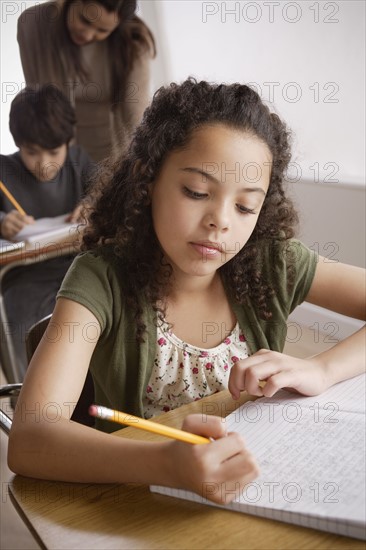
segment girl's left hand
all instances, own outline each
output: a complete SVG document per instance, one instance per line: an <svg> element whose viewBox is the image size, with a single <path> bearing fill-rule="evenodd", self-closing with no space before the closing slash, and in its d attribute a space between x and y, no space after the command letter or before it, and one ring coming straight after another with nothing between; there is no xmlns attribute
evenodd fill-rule
<svg viewBox="0 0 366 550"><path fill-rule="evenodd" d="M300 359L266 349L262 349L251 356L234 364L231 370L228 387L233 399L238 399L241 391L245 390L251 395L271 397L281 388L293 390L308 396L320 394L331 385L327 380L324 364L315 358ZM260 385L260 380L266 383Z"/></svg>

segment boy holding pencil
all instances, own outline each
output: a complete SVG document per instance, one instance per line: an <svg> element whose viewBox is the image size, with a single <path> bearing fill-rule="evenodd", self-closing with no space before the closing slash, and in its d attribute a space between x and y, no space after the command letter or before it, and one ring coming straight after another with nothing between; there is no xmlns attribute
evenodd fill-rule
<svg viewBox="0 0 366 550"><path fill-rule="evenodd" d="M48 85L35 89L27 87L15 97L11 105L9 126L15 143L19 149L16 153L9 155L0 155L0 236L11 241L23 227L42 217L55 217L63 214L71 221L77 221L79 214L79 204L86 191L86 187L93 165L87 154L80 147L69 145L73 137L76 119L74 109L66 98L55 86ZM73 258L65 256L24 267L14 268L5 279L3 289L10 330L22 370L26 370L25 343L25 334L32 324L52 312L56 293Z"/></svg>

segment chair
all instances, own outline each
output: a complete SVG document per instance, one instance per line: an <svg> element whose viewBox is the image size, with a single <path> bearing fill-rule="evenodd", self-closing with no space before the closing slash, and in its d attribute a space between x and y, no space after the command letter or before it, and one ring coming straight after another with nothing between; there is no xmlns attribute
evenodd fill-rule
<svg viewBox="0 0 366 550"><path fill-rule="evenodd" d="M89 406L94 402L94 384L89 370L79 399L71 418L72 420L88 426L94 426L94 420L88 413ZM30 328L26 338L26 347L28 362L30 361L51 319L51 314L38 322ZM19 394L22 384L8 384L0 387L0 398L10 396L14 404L14 398ZM0 427L5 433L9 433L12 421L6 413L0 409Z"/></svg>
<svg viewBox="0 0 366 550"><path fill-rule="evenodd" d="M18 383L16 384L8 384L0 387L0 398L11 397L13 398L18 396L21 388L22 384ZM0 408L0 428L7 434L9 434L12 422L11 418Z"/></svg>

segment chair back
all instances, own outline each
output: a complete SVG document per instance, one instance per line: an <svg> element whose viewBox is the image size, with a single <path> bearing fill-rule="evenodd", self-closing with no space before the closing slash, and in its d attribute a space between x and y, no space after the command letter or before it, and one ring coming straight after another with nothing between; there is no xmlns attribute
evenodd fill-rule
<svg viewBox="0 0 366 550"><path fill-rule="evenodd" d="M9 397L11 398L15 398L19 395L22 385L20 382L15 384L7 384L0 387L0 399ZM0 406L0 429L7 434L9 434L12 424L12 420Z"/></svg>
<svg viewBox="0 0 366 550"><path fill-rule="evenodd" d="M90 416L88 411L90 406L94 401L94 384L90 372L88 371L84 386L77 404L72 415L71 419L82 424L90 426L94 426L94 419ZM51 315L48 315L32 326L28 332L26 339L26 347L28 362L29 363L51 319Z"/></svg>

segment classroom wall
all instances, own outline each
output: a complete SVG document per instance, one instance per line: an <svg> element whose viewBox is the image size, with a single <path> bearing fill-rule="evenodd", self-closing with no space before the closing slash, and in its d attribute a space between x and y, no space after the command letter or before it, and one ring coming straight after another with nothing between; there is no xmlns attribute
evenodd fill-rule
<svg viewBox="0 0 366 550"><path fill-rule="evenodd" d="M288 123L295 135L294 171L301 171L302 177L309 180L338 180L346 184L364 183L365 135L364 129L365 63L365 3L357 1L320 2L254 1L220 1L159 0L152 2L146 0L141 3L155 9L160 32L164 33L164 51L158 52L163 56L166 69L166 81L181 80L190 75L212 81L251 83L270 104Z"/></svg>

